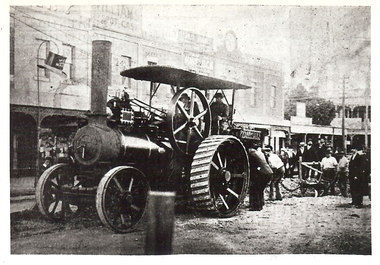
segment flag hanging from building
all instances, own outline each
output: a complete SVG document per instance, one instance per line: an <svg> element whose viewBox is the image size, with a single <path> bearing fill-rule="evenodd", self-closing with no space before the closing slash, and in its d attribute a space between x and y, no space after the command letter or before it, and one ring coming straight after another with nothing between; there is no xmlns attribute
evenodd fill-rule
<svg viewBox="0 0 380 265"><path fill-rule="evenodd" d="M50 71L55 73L63 78L65 78L68 76L61 70L63 70L66 59L66 57L59 55L49 51L49 53L47 59L45 60L45 64L41 65L36 65L40 68L42 68L50 70Z"/></svg>
<svg viewBox="0 0 380 265"><path fill-rule="evenodd" d="M46 65L48 65L57 69L62 70L63 70L64 65L66 60L66 57L59 55L49 51L48 57L47 57L46 61Z"/></svg>

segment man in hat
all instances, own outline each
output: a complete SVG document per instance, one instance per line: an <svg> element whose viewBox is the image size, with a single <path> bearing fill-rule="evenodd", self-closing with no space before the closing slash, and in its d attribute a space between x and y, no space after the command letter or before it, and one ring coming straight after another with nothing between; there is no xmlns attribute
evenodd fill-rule
<svg viewBox="0 0 380 265"><path fill-rule="evenodd" d="M302 157L302 161L307 162L314 162L318 161L317 157L316 156L316 151L314 146L312 140L309 139L306 146L305 150ZM304 179L306 179L309 177L314 177L314 171L310 169L305 167L304 174Z"/></svg>
<svg viewBox="0 0 380 265"><path fill-rule="evenodd" d="M216 134L221 134L224 130L225 132L227 125L228 127L228 122L227 124L229 110L227 105L222 101L223 97L222 93L216 93L215 96L215 100L210 106L212 119L211 134L215 135Z"/></svg>
<svg viewBox="0 0 380 265"><path fill-rule="evenodd" d="M352 199L351 203L357 208L363 208L363 187L365 184L365 179L366 163L364 155L360 154L358 146L351 146L351 157L349 163L349 175L350 191Z"/></svg>
<svg viewBox="0 0 380 265"><path fill-rule="evenodd" d="M316 152L316 158L319 163L325 156L327 147L325 144L325 141L322 137L320 140L319 138L318 144L319 142Z"/></svg>
<svg viewBox="0 0 380 265"><path fill-rule="evenodd" d="M336 158L332 156L332 150L330 147L326 149L326 153L324 158L321 161L321 169L323 173L322 180L327 182L330 183L326 188L324 192L327 195L329 186L331 195L335 195L335 191L336 173L338 162L337 164Z"/></svg>
<svg viewBox="0 0 380 265"><path fill-rule="evenodd" d="M182 93L179 99L183 104L183 108L187 111L186 112L190 114L191 103L191 99L190 98L186 93ZM193 111L193 116L195 116L199 114L200 113L199 108L197 102L194 102ZM182 118L184 118L183 116Z"/></svg>

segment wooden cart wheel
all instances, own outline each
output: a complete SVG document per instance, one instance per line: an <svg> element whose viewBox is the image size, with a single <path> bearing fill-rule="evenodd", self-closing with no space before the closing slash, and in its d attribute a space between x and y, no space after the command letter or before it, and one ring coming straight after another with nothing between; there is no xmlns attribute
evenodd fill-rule
<svg viewBox="0 0 380 265"><path fill-rule="evenodd" d="M214 214L220 217L227 217L235 215L238 210L243 203L247 192L250 177L248 156L244 146L236 137L223 135L213 135L204 140L195 153L191 167L190 178L192 196L196 208L203 212Z"/></svg>
<svg viewBox="0 0 380 265"><path fill-rule="evenodd" d="M77 202L74 198L64 193L64 191L70 190L74 185L74 177L75 175L69 164L62 163L54 165L43 172L36 186L36 202L41 213L47 218L51 220L63 220L71 218L78 212L79 206Z"/></svg>
<svg viewBox="0 0 380 265"><path fill-rule="evenodd" d="M174 149L182 154L190 156L194 155L195 151L201 142L210 135L211 121L211 115L210 108L206 99L200 90L193 88L188 88L178 91L171 100L171 106L168 112L169 139L171 144ZM190 97L190 106L184 106L180 99L185 94Z"/></svg>
<svg viewBox="0 0 380 265"><path fill-rule="evenodd" d="M107 172L101 180L98 187L96 197L96 207L100 220L110 229L118 233L126 233L132 231L137 228L144 214L146 208L148 193L150 189L148 181L143 173L139 170L133 167L127 166L120 166L114 168Z"/></svg>

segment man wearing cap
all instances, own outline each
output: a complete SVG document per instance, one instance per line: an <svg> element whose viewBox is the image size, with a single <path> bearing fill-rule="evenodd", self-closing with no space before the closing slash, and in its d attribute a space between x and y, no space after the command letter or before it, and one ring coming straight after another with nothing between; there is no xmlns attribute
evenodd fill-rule
<svg viewBox="0 0 380 265"><path fill-rule="evenodd" d="M324 194L326 194L327 196L328 191L327 189L329 186L331 195L335 195L335 191L336 173L338 163L337 163L336 159L332 155L332 150L330 147L326 149L326 153L324 158L321 161L321 169L323 173L322 180L324 180L330 183L330 185L325 189Z"/></svg>
<svg viewBox="0 0 380 265"><path fill-rule="evenodd" d="M352 154L350 159L349 166L349 175L350 191L352 199L352 204L357 208L363 208L363 187L365 182L364 177L365 179L365 172L366 168L364 156L359 153L357 146L352 146L351 151Z"/></svg>
<svg viewBox="0 0 380 265"><path fill-rule="evenodd" d="M222 98L223 100L223 96L222 93L216 93L214 97L215 97L215 100L210 106L212 118L211 134L215 135L216 134L220 134L223 130L222 126L223 127L227 122L228 114L229 110L227 105L223 103Z"/></svg>

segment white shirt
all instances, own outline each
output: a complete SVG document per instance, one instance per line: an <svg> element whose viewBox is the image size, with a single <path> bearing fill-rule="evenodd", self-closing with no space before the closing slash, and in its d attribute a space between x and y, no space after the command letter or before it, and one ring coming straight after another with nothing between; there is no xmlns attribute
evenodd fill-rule
<svg viewBox="0 0 380 265"><path fill-rule="evenodd" d="M331 156L329 157L324 157L321 162L321 166L322 170L325 169L334 169L336 168L338 164L335 158L336 157Z"/></svg>
<svg viewBox="0 0 380 265"><path fill-rule="evenodd" d="M268 161L271 167L277 169L283 166L284 166L284 164L278 155L271 153L268 157Z"/></svg>

